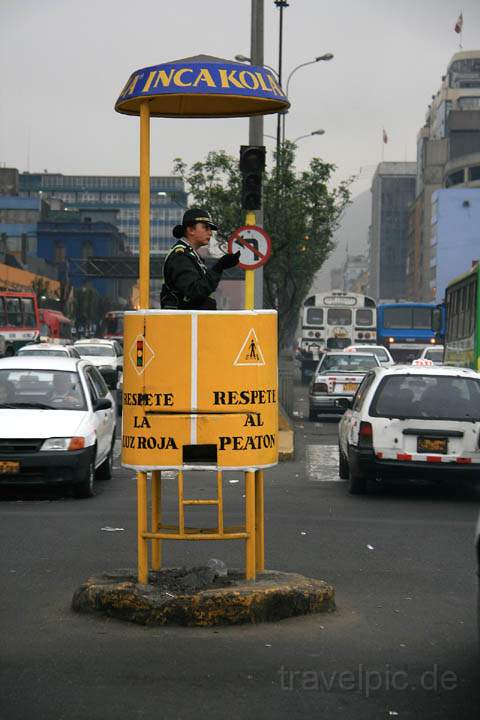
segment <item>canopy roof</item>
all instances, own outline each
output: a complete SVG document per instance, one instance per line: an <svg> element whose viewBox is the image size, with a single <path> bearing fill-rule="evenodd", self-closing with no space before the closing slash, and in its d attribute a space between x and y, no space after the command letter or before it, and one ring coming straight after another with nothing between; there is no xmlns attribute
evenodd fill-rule
<svg viewBox="0 0 480 720"><path fill-rule="evenodd" d="M237 117L268 114L286 110L290 105L273 71L261 66L247 65L205 55L199 55L137 70L130 76L115 105L116 111L124 114L139 115L141 102L149 100L151 117L184 117L188 118Z"/></svg>

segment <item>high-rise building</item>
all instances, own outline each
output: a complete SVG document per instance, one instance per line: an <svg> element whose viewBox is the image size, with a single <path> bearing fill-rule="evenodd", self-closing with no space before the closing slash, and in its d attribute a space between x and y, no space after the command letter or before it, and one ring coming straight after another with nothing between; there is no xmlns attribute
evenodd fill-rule
<svg viewBox="0 0 480 720"><path fill-rule="evenodd" d="M415 199L411 209L409 225L408 274L409 298L420 301L434 300L436 283L431 278L432 196L440 188L480 186L480 50L458 52L451 58L439 89L427 109L425 124L420 130L417 137L417 174Z"/></svg>
<svg viewBox="0 0 480 720"><path fill-rule="evenodd" d="M372 220L369 241L369 294L378 300L394 299L398 300L407 298L407 283L406 270L409 208L415 196L416 162L383 162L378 165L373 178L371 190L372 196Z"/></svg>
<svg viewBox="0 0 480 720"><path fill-rule="evenodd" d="M66 209L77 210L98 210L108 208L118 209L118 229L126 235L130 250L134 253L138 253L139 232L139 176L126 176L66 175L58 173L24 173L19 174L19 196L30 198L41 198L49 202L62 201ZM151 178L151 209L150 213L151 233L151 254L166 253L172 244L172 228L181 221L187 202L187 195L182 177L155 177Z"/></svg>

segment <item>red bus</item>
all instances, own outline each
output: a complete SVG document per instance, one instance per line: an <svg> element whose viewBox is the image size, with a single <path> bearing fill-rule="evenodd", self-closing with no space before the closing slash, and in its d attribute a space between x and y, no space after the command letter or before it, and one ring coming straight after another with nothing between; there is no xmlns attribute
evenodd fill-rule
<svg viewBox="0 0 480 720"><path fill-rule="evenodd" d="M48 342L66 343L68 344L72 342L72 321L66 317L63 313L59 311L41 308L39 311L40 321L40 340Z"/></svg>
<svg viewBox="0 0 480 720"><path fill-rule="evenodd" d="M124 316L124 311L108 311L102 319L100 330L100 337L111 340L118 340L123 346Z"/></svg>
<svg viewBox="0 0 480 720"><path fill-rule="evenodd" d="M1 291L0 292L0 336L4 336L5 348L4 352L6 356L12 356L19 348L28 343L37 340L39 336L39 314L36 294L29 292Z"/></svg>

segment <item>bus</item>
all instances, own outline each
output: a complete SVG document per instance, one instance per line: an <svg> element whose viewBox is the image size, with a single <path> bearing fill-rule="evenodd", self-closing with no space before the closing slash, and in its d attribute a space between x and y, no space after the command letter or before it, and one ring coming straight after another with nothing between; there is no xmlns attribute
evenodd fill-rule
<svg viewBox="0 0 480 720"><path fill-rule="evenodd" d="M469 271L452 280L446 288L445 303L447 321L446 326L444 358L445 364L457 366L468 367L476 371L480 371L480 264L476 263Z"/></svg>
<svg viewBox="0 0 480 720"><path fill-rule="evenodd" d="M102 320L100 328L100 337L105 339L116 340L123 345L124 323L124 311L120 311L110 311L106 313Z"/></svg>
<svg viewBox="0 0 480 720"><path fill-rule="evenodd" d="M28 343L39 339L39 313L36 294L31 292L2 291L0 293L0 334L5 340L4 355L13 356L18 349Z"/></svg>
<svg viewBox="0 0 480 720"><path fill-rule="evenodd" d="M403 302L401 303L387 303L379 304L377 310L377 326L378 342L388 348L395 362L408 363L419 358L424 348L443 342L445 312L443 307L434 304L415 302Z"/></svg>
<svg viewBox="0 0 480 720"><path fill-rule="evenodd" d="M352 292L332 291L309 296L304 302L302 312L302 332L297 356L300 363L302 382L306 383L313 376L322 351L326 349L337 349L346 347L352 344L377 344L377 317L375 300L368 296Z"/></svg>
<svg viewBox="0 0 480 720"><path fill-rule="evenodd" d="M62 312L44 308L39 308L40 326L40 340L44 342L49 342L69 344L73 343L72 336L72 321L65 316Z"/></svg>

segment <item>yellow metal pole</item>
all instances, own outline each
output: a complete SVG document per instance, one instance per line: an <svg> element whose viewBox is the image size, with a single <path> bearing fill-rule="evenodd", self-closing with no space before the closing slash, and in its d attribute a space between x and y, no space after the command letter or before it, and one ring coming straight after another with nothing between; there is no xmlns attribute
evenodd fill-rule
<svg viewBox="0 0 480 720"><path fill-rule="evenodd" d="M255 475L254 471L247 471L245 474L245 527L248 534L245 544L245 575L247 580L255 580L256 574L255 551L256 547L255 526Z"/></svg>
<svg viewBox="0 0 480 720"><path fill-rule="evenodd" d="M161 471L152 471L151 496L151 529L153 533L158 532L161 520ZM161 539L156 539L152 541L152 569L157 572L161 567Z"/></svg>
<svg viewBox="0 0 480 720"><path fill-rule="evenodd" d="M147 474L144 472L137 472L137 515L138 519L137 526L138 567L138 582L144 584L148 584L148 541L143 537L143 533L147 531Z"/></svg>
<svg viewBox="0 0 480 720"><path fill-rule="evenodd" d="M245 310L254 310L254 270L246 270L245 273ZM245 225L255 225L256 220L254 212L249 211L246 215Z"/></svg>
<svg viewBox="0 0 480 720"><path fill-rule="evenodd" d="M217 499L218 503L217 510L217 522L218 526L217 529L219 535L223 535L224 531L223 503L223 475L221 470L217 470Z"/></svg>
<svg viewBox="0 0 480 720"><path fill-rule="evenodd" d="M256 536L256 572L263 572L265 568L264 534L264 475L263 471L257 470L255 473L255 514Z"/></svg>
<svg viewBox="0 0 480 720"><path fill-rule="evenodd" d="M143 101L140 107L140 182L139 205L140 212L139 221L139 300L141 309L149 309L150 271L150 107L148 101Z"/></svg>

